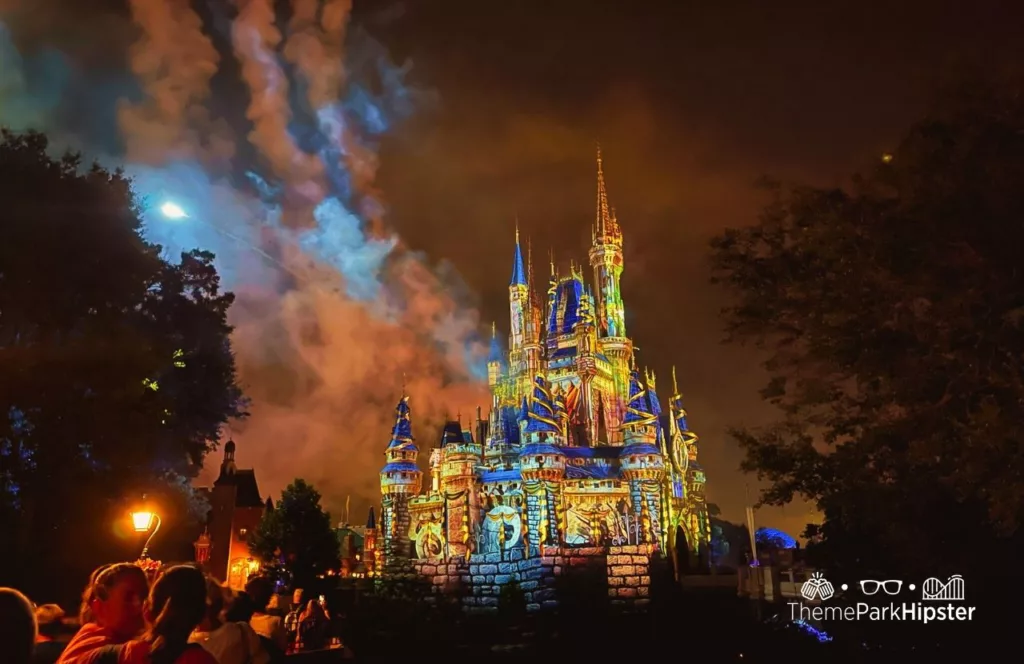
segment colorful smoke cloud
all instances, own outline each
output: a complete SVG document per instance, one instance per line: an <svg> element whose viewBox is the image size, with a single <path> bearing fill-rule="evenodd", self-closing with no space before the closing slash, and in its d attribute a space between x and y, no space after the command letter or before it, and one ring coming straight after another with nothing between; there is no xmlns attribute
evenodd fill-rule
<svg viewBox="0 0 1024 664"><path fill-rule="evenodd" d="M171 254L197 246L213 250L225 282L239 296L230 314L241 383L251 401L251 418L231 426L241 465L255 467L263 494L275 494L296 476L315 483L338 518L347 495L352 495L353 521L379 500L378 474L401 387L412 397L414 428L424 447L430 444L442 417L488 405L479 319L471 304L454 298L465 289L444 276L387 230L384 199L374 184L377 165L376 141L414 108L416 93L405 83L407 68L394 67L379 44L362 34L353 52L347 0L326 0L318 13L314 2L295 0L292 20L276 25L269 0L236 0L237 15L221 47L187 0L130 0L136 36L127 57L136 94L129 101L120 97L125 85L101 87L110 97L89 105L115 113L121 134L117 142L70 126L55 111L54 98L67 105L67 89L43 94L31 75L39 57L53 57L54 50L19 53L0 22L0 125L46 130L60 145L73 145L113 165L124 164L147 204L147 234ZM224 55L236 58L252 100L247 110L251 130L228 125L210 112L211 79L224 64ZM238 178L240 137L247 133L259 163L245 164L248 177ZM159 215L159 206L170 199L189 215L172 221ZM212 455L200 480L209 481L215 474L220 455ZM303 91L298 109L288 89L293 84ZM295 127L303 119L305 143L296 138ZM297 76L286 76L284 62L293 64ZM377 83L374 88L360 83L369 74Z"/></svg>

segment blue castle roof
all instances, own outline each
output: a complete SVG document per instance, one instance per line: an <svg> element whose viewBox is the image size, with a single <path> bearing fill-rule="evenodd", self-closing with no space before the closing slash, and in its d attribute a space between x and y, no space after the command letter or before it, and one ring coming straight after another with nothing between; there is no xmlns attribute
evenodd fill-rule
<svg viewBox="0 0 1024 664"><path fill-rule="evenodd" d="M633 427L654 424L657 417L652 413L646 390L640 380L638 373L635 369L631 372L630 381L629 396L626 414L623 421L624 425Z"/></svg>
<svg viewBox="0 0 1024 664"><path fill-rule="evenodd" d="M518 239L518 230L517 233L516 244L515 249L513 271L510 286L522 285L526 286L526 272L524 267L524 263L520 246Z"/></svg>
<svg viewBox="0 0 1024 664"><path fill-rule="evenodd" d="M419 469L416 463L408 461L389 462L383 467L382 472L384 473L393 472L409 472L418 471Z"/></svg>
<svg viewBox="0 0 1024 664"><path fill-rule="evenodd" d="M392 438L387 449L399 448L400 447L416 449L412 432L410 415L409 400L409 396L403 396L395 409L396 417L396 422L392 430Z"/></svg>
<svg viewBox="0 0 1024 664"><path fill-rule="evenodd" d="M497 338L496 334L492 333L492 337L490 342L490 346L488 359L488 363L497 362L502 365L503 363L504 356L499 342Z"/></svg>
<svg viewBox="0 0 1024 664"><path fill-rule="evenodd" d="M635 443L633 444L628 444L621 448L621 456L638 455L660 455L661 452L657 446L646 443Z"/></svg>
<svg viewBox="0 0 1024 664"><path fill-rule="evenodd" d="M527 444L521 449L520 456L551 455L565 456L562 450L557 446L545 443L536 443L534 444Z"/></svg>
<svg viewBox="0 0 1024 664"><path fill-rule="evenodd" d="M656 392L652 390L648 390L648 401L651 414L657 418L663 413L662 408Z"/></svg>
<svg viewBox="0 0 1024 664"><path fill-rule="evenodd" d="M584 284L574 276L563 281L554 287L554 299L552 303L548 324L548 335L557 336L570 333L579 321L580 302L585 292Z"/></svg>
<svg viewBox="0 0 1024 664"><path fill-rule="evenodd" d="M689 430L687 418L687 414L683 406L681 395L674 395L672 404L677 427L681 431L687 431Z"/></svg>
<svg viewBox="0 0 1024 664"><path fill-rule="evenodd" d="M555 411L550 391L543 377L538 375L535 379L533 391L526 404L525 414L527 420L526 433L550 433L557 434L560 430L556 417Z"/></svg>

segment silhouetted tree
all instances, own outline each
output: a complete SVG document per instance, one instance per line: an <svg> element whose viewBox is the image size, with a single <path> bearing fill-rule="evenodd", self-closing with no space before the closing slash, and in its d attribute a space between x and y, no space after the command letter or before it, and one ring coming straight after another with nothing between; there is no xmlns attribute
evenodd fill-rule
<svg viewBox="0 0 1024 664"><path fill-rule="evenodd" d="M771 482L762 502L780 505L801 494L819 504L825 523L810 532L832 566L934 574L1000 571L990 562L1020 551L1019 527L1024 516L1024 275L1020 255L1024 234L1024 101L1016 89L973 82L944 93L929 115L912 127L898 147L845 189L773 186L775 197L754 227L728 231L713 242L716 279L732 288L740 300L726 311L731 341L754 341L772 353L767 367L773 377L762 395L783 409L783 419L771 428L734 432L747 455L743 466Z"/></svg>
<svg viewBox="0 0 1024 664"><path fill-rule="evenodd" d="M249 548L264 561L283 560L297 587L308 588L320 574L340 568L340 544L329 513L324 511L320 503L321 495L314 487L301 479L297 479L283 491L274 509L265 513L258 527L249 537Z"/></svg>
<svg viewBox="0 0 1024 664"><path fill-rule="evenodd" d="M0 553L0 585L13 573L22 586L37 582L68 588L79 586L92 566L137 552L133 537L114 537L112 519L126 517L126 501L147 491L165 496L165 517L188 519L189 482L217 440L220 425L243 412L225 316L233 295L221 292L212 254L196 251L182 255L180 264L169 263L141 235L140 210L125 176L96 167L82 169L78 155L70 154L56 161L47 155L47 139L39 134L16 135L6 131L0 134L0 360L0 531L6 534Z"/></svg>

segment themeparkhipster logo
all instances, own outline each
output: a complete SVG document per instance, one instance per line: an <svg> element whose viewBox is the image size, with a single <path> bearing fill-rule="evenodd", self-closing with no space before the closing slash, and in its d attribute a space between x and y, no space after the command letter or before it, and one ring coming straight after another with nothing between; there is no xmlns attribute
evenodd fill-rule
<svg viewBox="0 0 1024 664"><path fill-rule="evenodd" d="M905 588L902 580L891 579L877 580L861 580L855 591L866 597L875 597L875 602L859 601L842 605L829 603L837 594L834 586L819 571L800 585L800 594L804 601L790 602L791 619L795 621L859 620L876 621L900 621L925 623L973 620L976 608L962 604L965 600L965 581L960 575L954 575L944 582L934 577L926 579L921 587L920 600L907 601L906 596L917 589L914 583L907 584ZM887 604L876 601L887 597L895 598ZM844 592L850 589L847 584L841 584L839 588Z"/></svg>

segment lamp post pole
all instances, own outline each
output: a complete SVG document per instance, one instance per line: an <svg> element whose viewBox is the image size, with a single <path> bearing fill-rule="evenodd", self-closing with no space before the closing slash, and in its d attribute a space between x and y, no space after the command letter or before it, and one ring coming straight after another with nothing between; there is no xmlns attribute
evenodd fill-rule
<svg viewBox="0 0 1024 664"><path fill-rule="evenodd" d="M144 545L140 558L144 560L148 558L149 546L160 527L162 522L158 514L153 513L153 518L155 523Z"/></svg>

